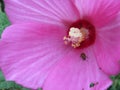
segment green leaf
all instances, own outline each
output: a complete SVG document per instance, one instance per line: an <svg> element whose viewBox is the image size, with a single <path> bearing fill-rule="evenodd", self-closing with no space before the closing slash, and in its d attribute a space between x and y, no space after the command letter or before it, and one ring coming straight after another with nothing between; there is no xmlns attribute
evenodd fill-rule
<svg viewBox="0 0 120 90"><path fill-rule="evenodd" d="M7 17L6 14L0 11L0 36L1 34L5 28L6 27L11 24L9 23L11 22L9 22Z"/></svg>
<svg viewBox="0 0 120 90"><path fill-rule="evenodd" d="M23 90L28 90L30 89L24 88L20 89Z"/></svg>
<svg viewBox="0 0 120 90"><path fill-rule="evenodd" d="M112 81L113 79L113 85L107 90L120 90L120 74L116 75L118 76L111 76Z"/></svg>
<svg viewBox="0 0 120 90"><path fill-rule="evenodd" d="M0 82L1 82L5 81L5 79L1 71L0 72Z"/></svg>
<svg viewBox="0 0 120 90"><path fill-rule="evenodd" d="M15 84L14 82L10 82L4 81L5 82L0 82L0 89L6 89L13 88Z"/></svg>

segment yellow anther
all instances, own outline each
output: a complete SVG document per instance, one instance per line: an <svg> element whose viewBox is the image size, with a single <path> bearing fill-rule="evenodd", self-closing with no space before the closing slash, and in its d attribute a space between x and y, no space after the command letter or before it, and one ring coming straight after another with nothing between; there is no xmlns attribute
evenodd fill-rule
<svg viewBox="0 0 120 90"><path fill-rule="evenodd" d="M79 47L82 41L83 41L88 37L88 33L89 34L87 29L83 28L79 29L80 28L71 27L69 33L69 34L66 38L66 35L63 39L65 44L68 45L66 44L71 43L71 46L75 48Z"/></svg>

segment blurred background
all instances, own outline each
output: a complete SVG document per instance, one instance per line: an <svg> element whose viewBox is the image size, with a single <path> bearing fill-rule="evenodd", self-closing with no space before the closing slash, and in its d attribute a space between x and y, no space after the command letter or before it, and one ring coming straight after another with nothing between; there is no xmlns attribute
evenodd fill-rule
<svg viewBox="0 0 120 90"><path fill-rule="evenodd" d="M30 90L30 89L23 87L17 84L13 81L6 81L3 74L2 73L1 69L0 72L0 90ZM4 6L5 8L3 0L0 0L0 36L1 34L6 27L10 25L10 22L9 22L4 10ZM116 76L113 76L109 77L113 80L113 85L108 88L108 90L120 90L120 74ZM37 89L40 90L42 89Z"/></svg>

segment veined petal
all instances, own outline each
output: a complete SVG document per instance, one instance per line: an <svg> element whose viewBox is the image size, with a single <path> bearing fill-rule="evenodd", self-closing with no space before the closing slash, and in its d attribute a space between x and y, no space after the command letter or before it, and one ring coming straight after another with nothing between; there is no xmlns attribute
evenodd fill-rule
<svg viewBox="0 0 120 90"><path fill-rule="evenodd" d="M9 18L12 23L16 23L20 22L31 21L44 22L58 24L68 24L70 22L76 21L79 17L78 11L77 10L72 1L73 0L30 0L32 1L26 0L5 0L6 11ZM14 15L14 19L13 17Z"/></svg>
<svg viewBox="0 0 120 90"><path fill-rule="evenodd" d="M120 38L119 40L120 34L120 13L117 18L112 22L108 24L104 27L97 30L97 36L96 41L94 46L96 47L94 48L98 64L99 64L103 71L107 73L107 74L114 75L120 73L120 54L119 56L120 52ZM103 58L105 59L102 59Z"/></svg>
<svg viewBox="0 0 120 90"><path fill-rule="evenodd" d="M105 25L116 18L116 16L120 10L120 0L91 0L93 1L89 0L75 0L75 4L77 7L79 11L81 18L82 19L86 19L90 21L92 23L97 27L101 27Z"/></svg>
<svg viewBox="0 0 120 90"><path fill-rule="evenodd" d="M93 50L91 47L81 51L71 51L59 62L55 68L46 80L44 85L43 90L106 90L112 83L110 79L109 79L107 75L102 72L96 62L96 59L93 52ZM87 57L86 60L83 60L80 56L81 53L85 53Z"/></svg>
<svg viewBox="0 0 120 90"><path fill-rule="evenodd" d="M66 55L67 51L68 48L64 45L63 41L63 37L66 32L64 27L61 27L52 25L48 25L32 23L27 23L23 24L16 24L9 27L4 31L2 35L2 39L0 41L0 66L7 80L11 80L15 81L20 84L26 87L36 89L42 87L43 84L48 75L51 71L55 64L65 55Z"/></svg>

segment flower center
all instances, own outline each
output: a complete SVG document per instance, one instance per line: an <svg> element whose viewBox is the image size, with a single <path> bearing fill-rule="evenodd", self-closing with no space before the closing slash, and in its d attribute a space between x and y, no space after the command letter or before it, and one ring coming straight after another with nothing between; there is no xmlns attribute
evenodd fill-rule
<svg viewBox="0 0 120 90"><path fill-rule="evenodd" d="M87 29L83 28L80 29L78 28L71 27L69 33L69 35L64 37L64 40L65 44L71 43L71 46L75 48L79 47L81 43L82 42L89 37L88 36L89 33Z"/></svg>
<svg viewBox="0 0 120 90"><path fill-rule="evenodd" d="M66 45L71 44L72 47L75 48L80 48L78 47L82 48L86 47L94 43L95 39L95 30L94 26L87 21L83 20L80 20L76 22L71 25L68 31L68 34L63 38L64 42Z"/></svg>

